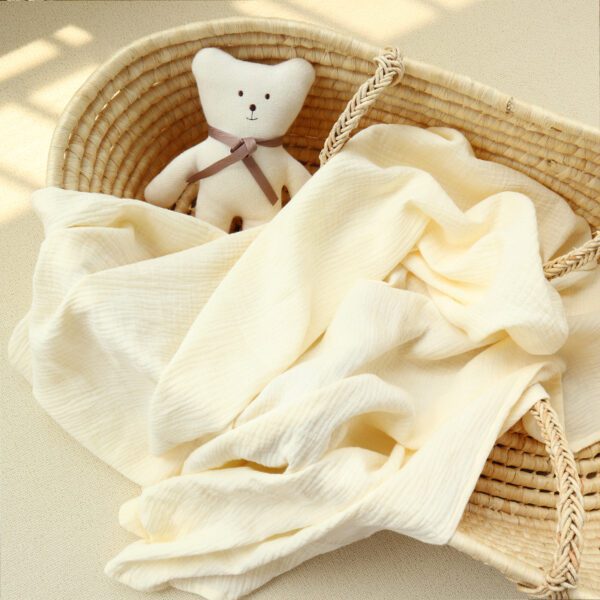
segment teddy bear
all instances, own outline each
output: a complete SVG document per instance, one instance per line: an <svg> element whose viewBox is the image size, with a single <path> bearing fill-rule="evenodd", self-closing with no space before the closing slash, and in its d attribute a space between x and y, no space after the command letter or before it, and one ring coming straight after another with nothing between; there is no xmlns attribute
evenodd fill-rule
<svg viewBox="0 0 600 600"><path fill-rule="evenodd" d="M200 181L195 210L195 216L229 233L261 225L271 220L282 207L284 186L292 198L310 177L308 170L282 147L282 138L300 111L315 78L314 67L304 59L294 58L275 65L261 64L240 60L217 48L204 48L197 53L192 62L192 71L197 83L201 104L208 126L208 138L174 158L145 188L144 197L148 202L163 207L172 206L190 182Z"/></svg>

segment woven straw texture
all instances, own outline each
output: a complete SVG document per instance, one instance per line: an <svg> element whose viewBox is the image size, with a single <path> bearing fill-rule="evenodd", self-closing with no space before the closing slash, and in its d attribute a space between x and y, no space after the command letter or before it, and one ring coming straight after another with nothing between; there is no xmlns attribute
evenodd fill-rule
<svg viewBox="0 0 600 600"><path fill-rule="evenodd" d="M463 131L478 156L522 171L559 194L596 229L600 224L600 132L520 102L509 96L460 76L402 57L397 50L375 48L331 31L298 22L242 18L191 24L145 37L117 53L86 81L66 107L54 134L49 154L47 184L70 189L141 198L144 187L174 156L205 138L207 131L190 67L193 56L201 47L220 46L238 58L273 64L298 55L314 64L317 77L301 113L284 140L285 147L312 172L341 149L354 130L376 123L406 123L419 126L451 126ZM531 595L556 598L600 596L600 443L589 447L572 457L554 410L543 401L531 410L546 440L543 444L528 436L520 423L500 438L489 457L451 545L501 570ZM600 237L598 233L588 244L544 266L550 280L597 261L600 255ZM176 204L177 211L190 212L197 191L196 184L188 186Z"/></svg>

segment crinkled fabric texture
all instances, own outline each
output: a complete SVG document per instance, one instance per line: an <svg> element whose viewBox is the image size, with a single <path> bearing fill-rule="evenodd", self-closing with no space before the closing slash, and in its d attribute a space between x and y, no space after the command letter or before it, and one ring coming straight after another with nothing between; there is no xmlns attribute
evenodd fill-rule
<svg viewBox="0 0 600 600"><path fill-rule="evenodd" d="M50 188L36 192L33 203L47 231L35 272L32 308L12 336L11 361L30 379L35 397L59 424L97 456L143 487L141 494L121 507L120 524L140 537L107 565L107 574L140 590L157 590L169 585L213 599L236 599L305 560L387 528L433 543L445 543L452 536L494 440L540 399L548 397L563 420L574 451L600 438L600 380L598 372L600 322L598 269L575 273L549 284L543 276L543 262L587 241L590 229L561 198L518 172L476 158L464 136L454 130L379 124L360 133L304 186L292 203L267 225L230 236L203 222L137 201Z"/></svg>

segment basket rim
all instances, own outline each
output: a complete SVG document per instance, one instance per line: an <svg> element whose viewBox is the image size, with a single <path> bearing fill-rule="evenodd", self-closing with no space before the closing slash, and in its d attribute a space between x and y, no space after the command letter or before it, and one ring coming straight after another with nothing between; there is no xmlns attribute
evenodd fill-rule
<svg viewBox="0 0 600 600"><path fill-rule="evenodd" d="M231 17L195 22L163 30L144 36L121 48L89 75L65 106L57 122L50 144L46 174L46 185L57 185L61 180L64 152L68 145L70 134L74 130L98 91L112 80L115 74L134 59L151 51L156 51L170 44L175 37L179 44L210 37L239 33L269 33L294 37L302 37L326 43L331 49L370 62L386 50L324 26L296 20L255 17ZM474 80L469 77L417 60L404 58L404 65L407 74L450 88L460 87L462 93L492 107L537 126L542 130L551 128L584 139L600 143L600 129L560 115L546 109L520 100L493 87Z"/></svg>

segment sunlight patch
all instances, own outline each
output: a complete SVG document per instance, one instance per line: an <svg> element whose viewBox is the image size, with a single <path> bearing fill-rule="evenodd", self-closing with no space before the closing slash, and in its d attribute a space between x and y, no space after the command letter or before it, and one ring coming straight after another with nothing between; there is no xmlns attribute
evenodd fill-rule
<svg viewBox="0 0 600 600"><path fill-rule="evenodd" d="M47 62L58 55L58 50L55 45L45 40L40 39L0 56L0 81L3 81Z"/></svg>
<svg viewBox="0 0 600 600"><path fill-rule="evenodd" d="M93 40L93 36L87 31L75 25L68 25L56 31L53 35L55 39L71 47L78 47L86 44Z"/></svg>

